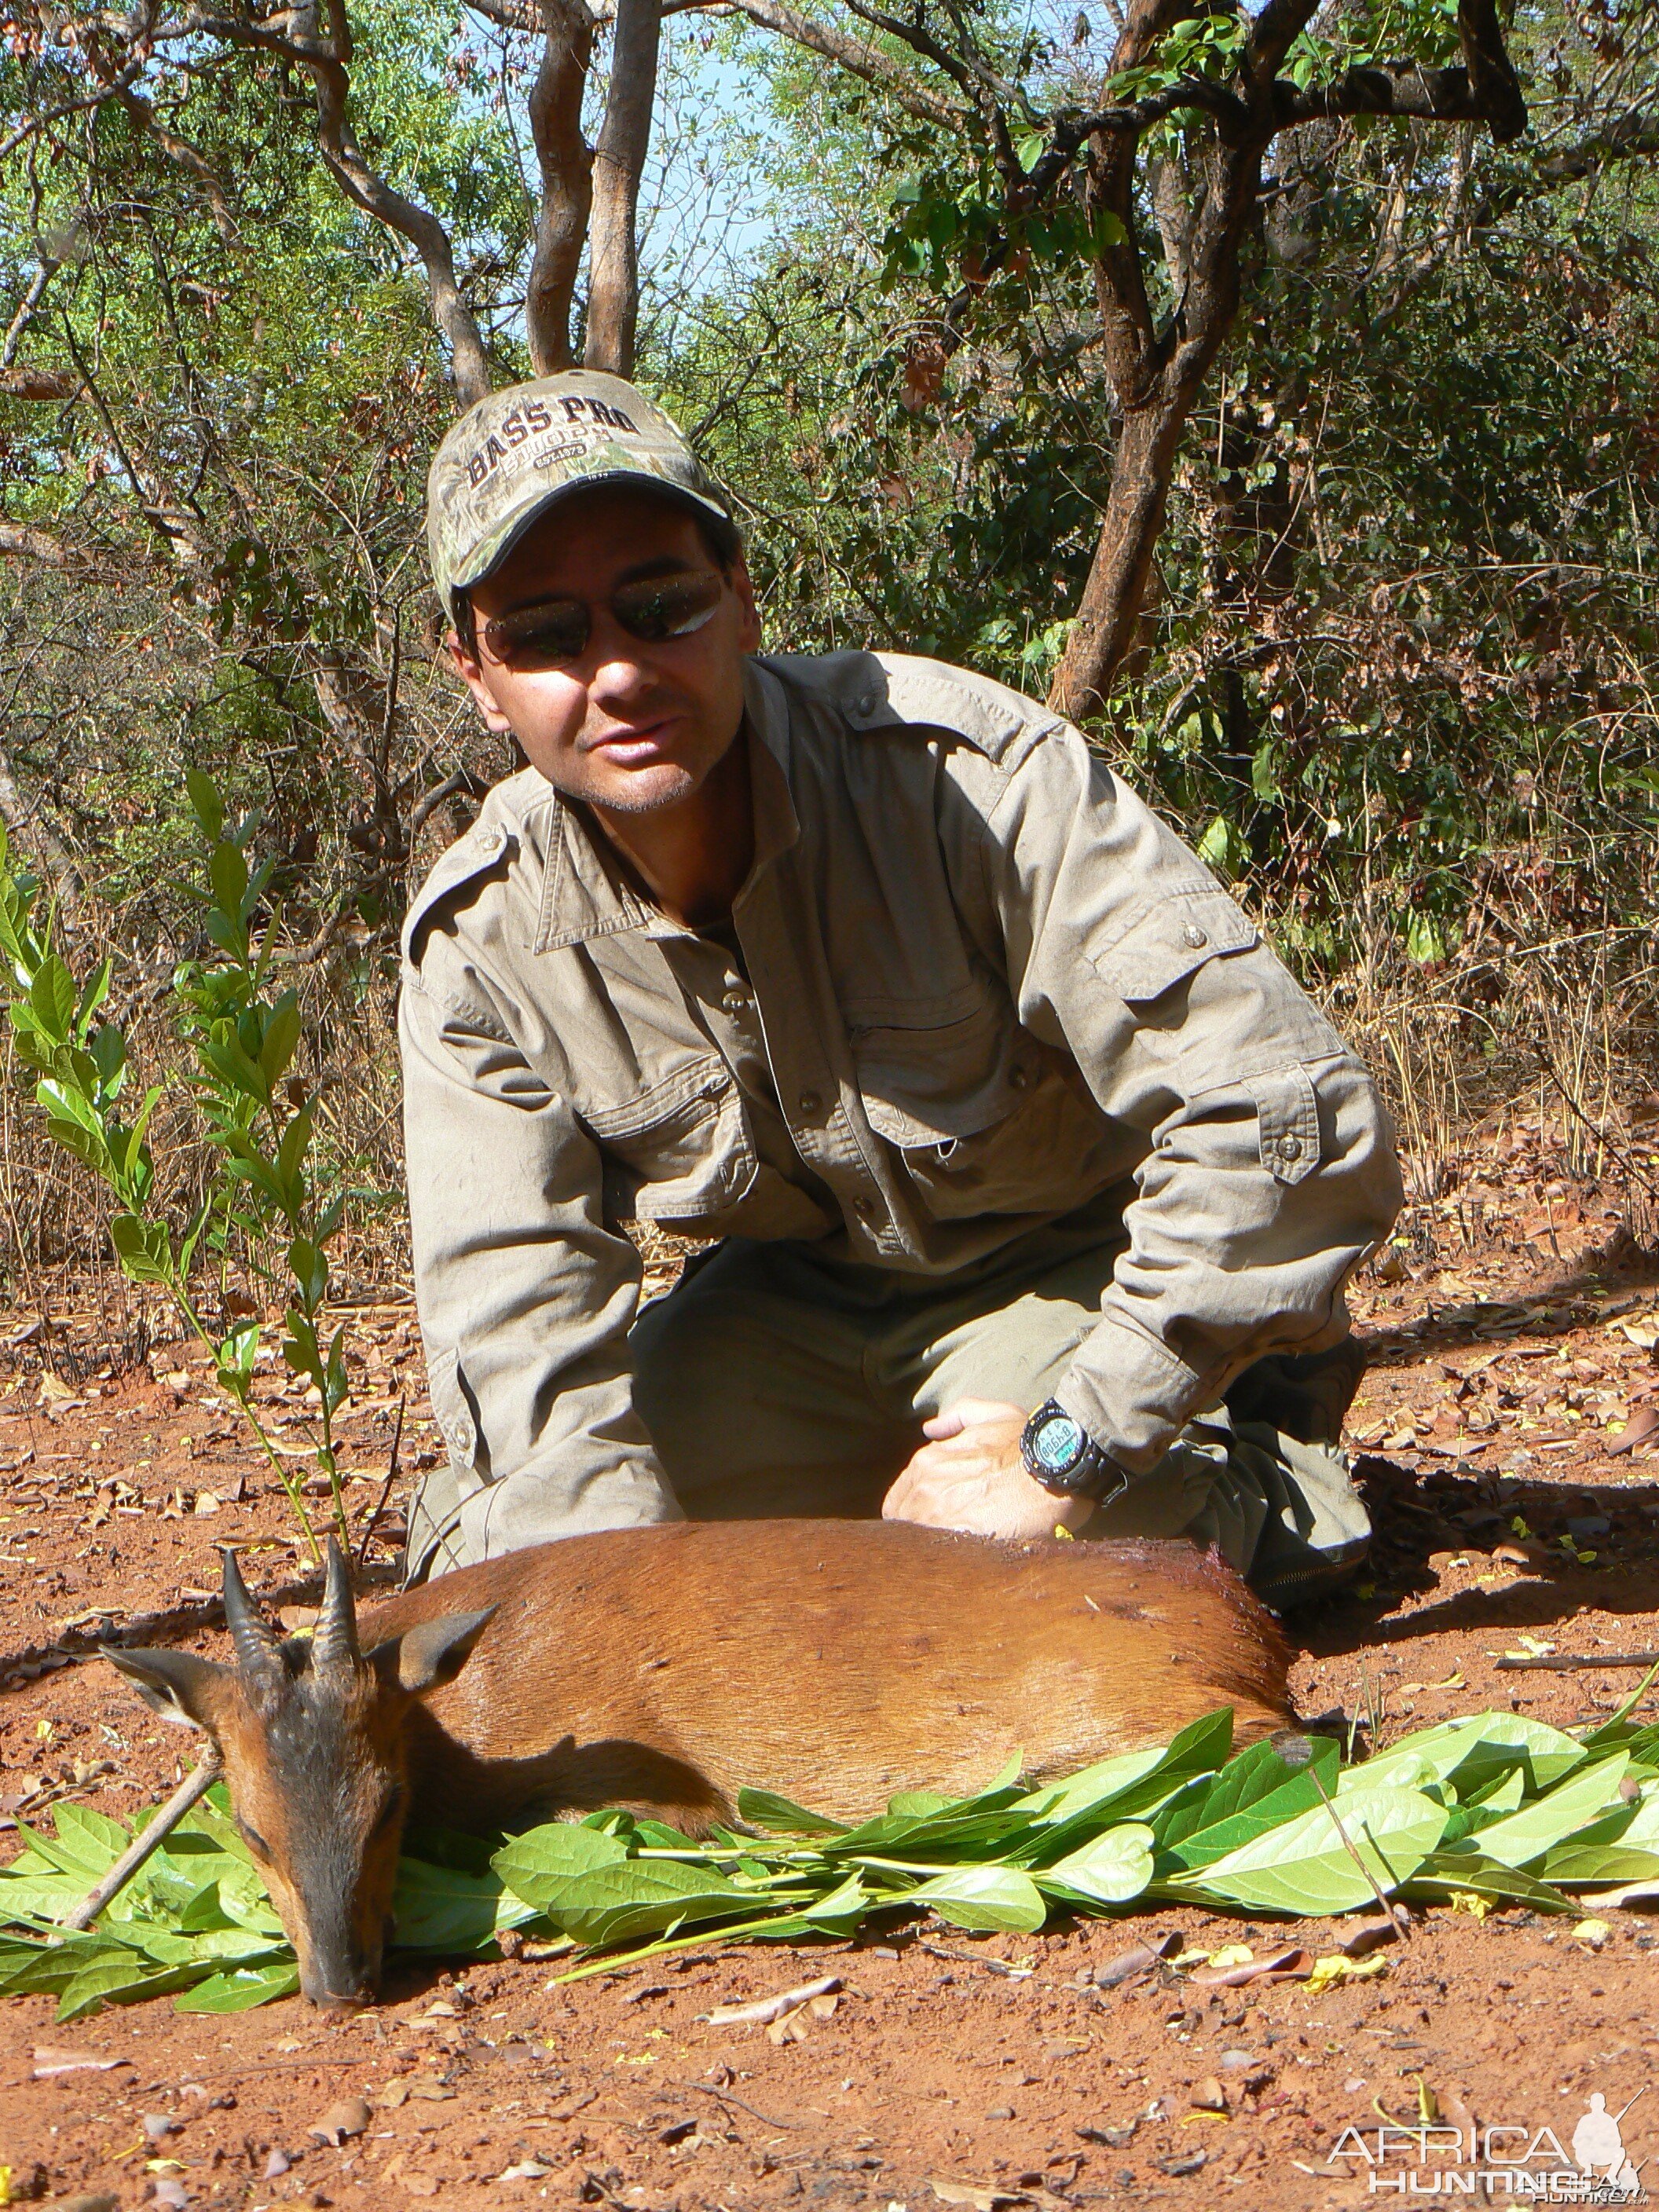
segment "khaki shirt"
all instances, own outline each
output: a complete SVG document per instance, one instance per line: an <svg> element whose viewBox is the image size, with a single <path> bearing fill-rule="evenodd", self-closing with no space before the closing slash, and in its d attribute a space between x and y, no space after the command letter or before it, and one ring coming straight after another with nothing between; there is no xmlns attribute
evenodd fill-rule
<svg viewBox="0 0 1659 2212"><path fill-rule="evenodd" d="M627 1225L644 1221L702 1237L832 1239L829 1252L915 1277L945 1278L1103 1193L1121 1212L1123 1248L1100 1313L1057 1395L1127 1468L1142 1473L1252 1359L1273 1348L1321 1349L1346 1333L1345 1281L1389 1229L1402 1197L1389 1126L1366 1073L1205 867L1059 718L988 679L920 658L849 653L750 661L746 701L757 851L732 915L741 969L717 940L673 922L639 895L586 816L529 769L494 789L473 828L439 862L408 916L401 1012L408 1168L418 1298L433 1389L471 1557L571 1531L678 1516L631 1394L629 1338L642 1273Z"/></svg>

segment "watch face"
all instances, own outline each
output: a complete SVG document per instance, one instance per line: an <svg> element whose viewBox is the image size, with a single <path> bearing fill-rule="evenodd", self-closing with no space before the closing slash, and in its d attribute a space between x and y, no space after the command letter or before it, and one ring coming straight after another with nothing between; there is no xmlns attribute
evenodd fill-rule
<svg viewBox="0 0 1659 2212"><path fill-rule="evenodd" d="M1062 1475L1073 1469L1085 1448L1086 1439L1079 1424L1061 1412L1043 1421L1037 1428L1030 1443L1033 1455L1042 1468L1049 1473Z"/></svg>

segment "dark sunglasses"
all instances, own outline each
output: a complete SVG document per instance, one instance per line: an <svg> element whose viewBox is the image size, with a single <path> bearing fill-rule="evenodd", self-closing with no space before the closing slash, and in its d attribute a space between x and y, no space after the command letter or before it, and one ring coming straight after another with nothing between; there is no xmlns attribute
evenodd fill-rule
<svg viewBox="0 0 1659 2212"><path fill-rule="evenodd" d="M579 660L589 643L592 629L592 610L581 599L559 599L541 602L489 620L482 626L482 635L493 659L517 672L532 672L558 668ZM642 642L657 643L690 635L712 618L727 580L718 572L710 571L623 586L609 601L611 614L628 635Z"/></svg>

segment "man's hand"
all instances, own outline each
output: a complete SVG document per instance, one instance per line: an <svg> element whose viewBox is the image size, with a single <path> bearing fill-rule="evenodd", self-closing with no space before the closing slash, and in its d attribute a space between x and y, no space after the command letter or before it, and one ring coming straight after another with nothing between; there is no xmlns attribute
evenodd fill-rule
<svg viewBox="0 0 1659 2212"><path fill-rule="evenodd" d="M929 1442L919 1448L884 1497L883 1517L1017 1540L1051 1535L1057 1525L1076 1529L1095 1510L1092 1500L1055 1497L1024 1471L1019 1445L1028 1415L1011 1403L967 1399L957 1402L923 1425Z"/></svg>

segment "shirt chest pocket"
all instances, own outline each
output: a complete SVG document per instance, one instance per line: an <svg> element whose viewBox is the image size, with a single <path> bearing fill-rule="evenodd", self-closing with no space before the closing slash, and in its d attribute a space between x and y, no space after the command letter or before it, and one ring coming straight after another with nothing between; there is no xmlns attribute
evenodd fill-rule
<svg viewBox="0 0 1659 2212"><path fill-rule="evenodd" d="M865 1113L872 1131L896 1151L926 1213L940 1220L989 1213L1059 1213L1081 1203L1118 1173L1106 1127L1054 1055L992 1004L957 1021L934 1027L873 1027L854 1030L851 1040Z"/></svg>
<svg viewBox="0 0 1659 2212"><path fill-rule="evenodd" d="M665 1079L623 1106L589 1109L583 1117L599 1144L603 1162L603 1203L606 1221L702 1222L724 1212L743 1198L757 1177L757 1158L737 1085L722 1061L705 1061Z"/></svg>

